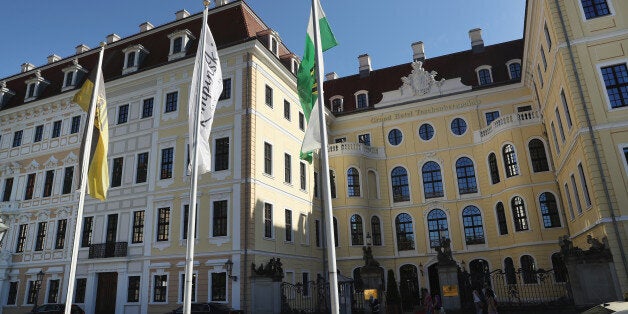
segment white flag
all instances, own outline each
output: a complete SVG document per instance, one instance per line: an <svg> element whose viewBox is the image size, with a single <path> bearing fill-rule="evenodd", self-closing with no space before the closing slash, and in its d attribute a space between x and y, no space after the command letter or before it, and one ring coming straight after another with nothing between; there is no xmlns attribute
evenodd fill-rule
<svg viewBox="0 0 628 314"><path fill-rule="evenodd" d="M210 140L210 135L215 109L223 87L222 74L217 48L209 27L205 24L202 28L200 38L204 38L204 45L199 43L196 56L191 85L189 103L189 131L191 141L197 140L198 158L198 167L200 175L211 170ZM200 112L200 125L199 138L195 139L195 130L196 112ZM199 79L201 83L199 86Z"/></svg>

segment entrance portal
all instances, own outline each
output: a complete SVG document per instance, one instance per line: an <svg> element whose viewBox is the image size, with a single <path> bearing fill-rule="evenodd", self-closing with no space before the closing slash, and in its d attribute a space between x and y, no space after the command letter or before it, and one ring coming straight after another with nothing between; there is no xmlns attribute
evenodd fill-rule
<svg viewBox="0 0 628 314"><path fill-rule="evenodd" d="M435 263L428 267L429 288L431 294L440 294L440 283L438 269L438 263Z"/></svg>
<svg viewBox="0 0 628 314"><path fill-rule="evenodd" d="M116 312L116 302L117 284L117 280L118 274L115 272L109 272L107 273L98 273L97 294L96 299L95 310L95 314L108 314Z"/></svg>

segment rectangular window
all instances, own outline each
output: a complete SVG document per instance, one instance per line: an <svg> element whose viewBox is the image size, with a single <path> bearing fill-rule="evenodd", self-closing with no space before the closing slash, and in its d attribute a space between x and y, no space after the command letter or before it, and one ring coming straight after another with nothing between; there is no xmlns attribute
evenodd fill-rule
<svg viewBox="0 0 628 314"><path fill-rule="evenodd" d="M285 241L290 242L292 242L292 236L293 232L292 227L292 211L288 209L285 209Z"/></svg>
<svg viewBox="0 0 628 314"><path fill-rule="evenodd" d="M56 280L51 280L47 283L49 284L48 291L48 298L47 302L50 303L57 303L58 301L58 297L60 281L59 279L54 279Z"/></svg>
<svg viewBox="0 0 628 314"><path fill-rule="evenodd" d="M628 106L628 69L625 63L623 64L614 65L601 68L602 73L608 97L610 102L611 108L618 108Z"/></svg>
<svg viewBox="0 0 628 314"><path fill-rule="evenodd" d="M291 183L291 156L288 154L284 154L284 182L287 183Z"/></svg>
<svg viewBox="0 0 628 314"><path fill-rule="evenodd" d="M301 214L299 218L299 224L298 229L301 234L301 244L309 244L309 228L308 224L307 215L303 214Z"/></svg>
<svg viewBox="0 0 628 314"><path fill-rule="evenodd" d="M316 243L316 247L321 247L321 229L320 222L319 220L315 220L315 231Z"/></svg>
<svg viewBox="0 0 628 314"><path fill-rule="evenodd" d="M45 176L44 188L43 192L42 197L47 197L51 196L53 187L54 177L54 170L47 170Z"/></svg>
<svg viewBox="0 0 628 314"><path fill-rule="evenodd" d="M272 175L272 145L268 143L264 142L264 172L267 174Z"/></svg>
<svg viewBox="0 0 628 314"><path fill-rule="evenodd" d="M165 207L167 208L159 208L158 212L157 233L157 242L168 241L169 235L169 228L170 212L170 208Z"/></svg>
<svg viewBox="0 0 628 314"><path fill-rule="evenodd" d="M221 93L219 97L219 100L231 99L231 78L226 78L228 79L223 79L223 88Z"/></svg>
<svg viewBox="0 0 628 314"><path fill-rule="evenodd" d="M142 118L145 118L152 117L153 113L153 109L154 105L153 106L154 99L152 98L147 99L143 100L142 111Z"/></svg>
<svg viewBox="0 0 628 314"><path fill-rule="evenodd" d="M24 200L28 200L32 199L33 195L34 187L35 183L36 175L35 173L28 175L27 180L25 193Z"/></svg>
<svg viewBox="0 0 628 314"><path fill-rule="evenodd" d="M357 98L357 109L360 109L367 108L368 104L367 103L367 94L363 93L356 96Z"/></svg>
<svg viewBox="0 0 628 314"><path fill-rule="evenodd" d="M264 205L264 237L267 238L272 238L273 234L272 215L272 204L266 203Z"/></svg>
<svg viewBox="0 0 628 314"><path fill-rule="evenodd" d="M132 243L143 243L143 236L145 220L145 212L144 210L140 210L138 211L134 211L133 218L133 228Z"/></svg>
<svg viewBox="0 0 628 314"><path fill-rule="evenodd" d="M111 187L117 187L121 186L122 175L123 167L123 157L113 158L112 176Z"/></svg>
<svg viewBox="0 0 628 314"><path fill-rule="evenodd" d="M122 124L127 122L128 120L129 105L127 104L119 106L118 111L118 115L117 124Z"/></svg>
<svg viewBox="0 0 628 314"><path fill-rule="evenodd" d="M89 247L92 243L92 235L93 221L93 217L84 217L82 234L81 243L81 247Z"/></svg>
<svg viewBox="0 0 628 314"><path fill-rule="evenodd" d="M42 141L43 137L43 125L38 125L37 127L36 125L35 131L34 138L33 142L38 142Z"/></svg>
<svg viewBox="0 0 628 314"><path fill-rule="evenodd" d="M549 31L547 24L546 22L544 25L544 31L546 42L548 46L548 51L550 51L552 46L552 42Z"/></svg>
<svg viewBox="0 0 628 314"><path fill-rule="evenodd" d="M134 67L135 65L135 58L136 52L134 51L130 51L132 52L128 52L127 57L127 63L126 68Z"/></svg>
<svg viewBox="0 0 628 314"><path fill-rule="evenodd" d="M290 102L289 102L286 100L284 100L284 118L288 120L292 119L291 118L290 111Z"/></svg>
<svg viewBox="0 0 628 314"><path fill-rule="evenodd" d="M527 112L532 111L532 109L531 105L525 105L527 106L523 106L517 107L517 112L521 113L522 112Z"/></svg>
<svg viewBox="0 0 628 314"><path fill-rule="evenodd" d="M18 131L14 132L13 143L12 142L12 147L17 147L21 146L22 142L23 129Z"/></svg>
<svg viewBox="0 0 628 314"><path fill-rule="evenodd" d="M500 116L499 111L491 111L485 113L486 121L487 125L489 125Z"/></svg>
<svg viewBox="0 0 628 314"><path fill-rule="evenodd" d="M314 197L318 198L319 196L319 176L318 172L314 172Z"/></svg>
<svg viewBox="0 0 628 314"><path fill-rule="evenodd" d="M34 250L37 251L41 251L43 250L45 245L46 229L47 223L45 222L39 222L38 224L38 228L35 246Z"/></svg>
<svg viewBox="0 0 628 314"><path fill-rule="evenodd" d="M167 287L167 275L155 275L154 278L153 302L166 302Z"/></svg>
<svg viewBox="0 0 628 314"><path fill-rule="evenodd" d="M56 138L60 136L61 134L61 128L62 122L60 119L59 121L55 121L53 124L52 134L51 136L52 138Z"/></svg>
<svg viewBox="0 0 628 314"><path fill-rule="evenodd" d="M189 205L185 204L187 205L184 205L183 216L182 237L183 240L187 239L188 232L189 216L190 211L189 209ZM195 239L198 238L198 219L195 222ZM196 214L198 218L198 207L198 206L196 206Z"/></svg>
<svg viewBox="0 0 628 314"><path fill-rule="evenodd" d="M20 224L19 228L17 241L15 253L20 253L24 251L25 244L27 235L28 225L26 224Z"/></svg>
<svg viewBox="0 0 628 314"><path fill-rule="evenodd" d="M302 273L303 294L305 296L309 296L309 274L304 272L305 273Z"/></svg>
<svg viewBox="0 0 628 314"><path fill-rule="evenodd" d="M148 152L144 152L146 153L141 153L137 155L137 162L136 179L136 183L143 183L147 181L148 161L149 161L148 157Z"/></svg>
<svg viewBox="0 0 628 314"><path fill-rule="evenodd" d="M228 211L227 204L228 206L227 200L223 200L219 201L213 201L213 217L212 236L216 237L221 236L227 236L228 218Z"/></svg>
<svg viewBox="0 0 628 314"><path fill-rule="evenodd" d="M180 299L178 301L183 302L184 297L185 285L186 285L185 280L185 274L181 274L180 278L180 295L179 293ZM192 291L191 300L192 302L196 302L196 288L197 274L193 274L192 277Z"/></svg>
<svg viewBox="0 0 628 314"><path fill-rule="evenodd" d="M370 134L362 134L358 135L358 142L366 146L371 146Z"/></svg>
<svg viewBox="0 0 628 314"><path fill-rule="evenodd" d="M273 90L270 86L266 85L265 90L265 104L270 107L272 108L273 106Z"/></svg>
<svg viewBox="0 0 628 314"><path fill-rule="evenodd" d="M537 64L537 69L538 79L542 89L542 86L543 88L544 82L543 77L541 72L540 65Z"/></svg>
<svg viewBox="0 0 628 314"><path fill-rule="evenodd" d="M27 295L27 304L34 304L37 298L38 292L38 291L35 287L35 282L31 280L32 281L28 281L29 285Z"/></svg>
<svg viewBox="0 0 628 314"><path fill-rule="evenodd" d="M564 111L566 116L566 120L568 128L571 129L572 125L572 121L568 105L564 91L562 89L560 95L563 106Z"/></svg>
<svg viewBox="0 0 628 314"><path fill-rule="evenodd" d="M106 234L106 238L105 236L106 243L115 243L117 238L117 236L118 214L108 214L107 217Z"/></svg>
<svg viewBox="0 0 628 314"><path fill-rule="evenodd" d="M65 73L65 80L64 87L74 86L73 85L73 81L74 73L73 71L69 71Z"/></svg>
<svg viewBox="0 0 628 314"><path fill-rule="evenodd" d="M55 241L55 249L63 249L64 247L65 238L66 234L67 226L67 219L60 219L62 220L58 220Z"/></svg>
<svg viewBox="0 0 628 314"><path fill-rule="evenodd" d="M173 112L177 110L178 92L171 92L166 95L165 113Z"/></svg>
<svg viewBox="0 0 628 314"><path fill-rule="evenodd" d="M141 281L141 277L139 276L129 276L128 279L127 301L128 302L139 302L140 295Z"/></svg>
<svg viewBox="0 0 628 314"><path fill-rule="evenodd" d="M299 125L299 129L301 130L305 130L305 118L303 113L299 112L299 122L298 120Z"/></svg>
<svg viewBox="0 0 628 314"><path fill-rule="evenodd" d="M221 272L219 273L211 273L211 301L215 301L220 302L226 301L227 283L227 277L225 272Z"/></svg>
<svg viewBox="0 0 628 314"><path fill-rule="evenodd" d="M589 192L588 186L586 180L585 175L582 164L580 162L578 165L578 169L581 182L581 185L583 189L583 193L585 201L586 206L589 207L592 205Z"/></svg>
<svg viewBox="0 0 628 314"><path fill-rule="evenodd" d="M548 70L547 69L547 62L545 53L543 48L541 45L540 51L541 59L544 67L544 71Z"/></svg>
<svg viewBox="0 0 628 314"><path fill-rule="evenodd" d="M18 282L10 282L9 291L6 305L15 305L17 300L18 284Z"/></svg>
<svg viewBox="0 0 628 314"><path fill-rule="evenodd" d="M78 133L80 129L81 116L75 116L72 118L71 125L71 132L69 133L73 134Z"/></svg>
<svg viewBox="0 0 628 314"><path fill-rule="evenodd" d="M560 148L558 142L558 140L554 124L555 123L551 122L550 125L551 130L554 143L554 145L556 149L557 154L560 154Z"/></svg>
<svg viewBox="0 0 628 314"><path fill-rule="evenodd" d="M305 163L301 162L300 163L300 188L301 190L305 190L306 188L306 167Z"/></svg>
<svg viewBox="0 0 628 314"><path fill-rule="evenodd" d="M77 303L84 303L85 301L86 283L87 279L85 278L79 278L77 279L76 280L76 285L74 298L74 302Z"/></svg>
<svg viewBox="0 0 628 314"><path fill-rule="evenodd" d="M228 170L229 166L229 137L215 139L214 159L215 171Z"/></svg>
<svg viewBox="0 0 628 314"><path fill-rule="evenodd" d="M12 178L8 178L6 179L5 180L5 184L4 188L2 201L5 202L11 201L10 200L12 192L13 183L14 179Z"/></svg>
<svg viewBox="0 0 628 314"><path fill-rule="evenodd" d="M571 179L572 187L574 194L574 199L576 203L576 207L578 212L578 214L582 214L583 210L582 211L582 206L580 200L579 192L577 187L575 178L573 174L572 173L570 177Z"/></svg>
<svg viewBox="0 0 628 314"><path fill-rule="evenodd" d="M168 179L172 178L173 172L173 168L174 148L170 147L172 148L168 148L162 149L161 164L160 175L160 179Z"/></svg>
<svg viewBox="0 0 628 314"><path fill-rule="evenodd" d="M572 201L570 192L567 183L564 184L564 189L565 189L568 206L570 212L570 216L572 220L575 219L575 216Z"/></svg>
<svg viewBox="0 0 628 314"><path fill-rule="evenodd" d="M586 20L602 16L608 15L610 14L610 10L606 0L581 0L581 2Z"/></svg>
<svg viewBox="0 0 628 314"><path fill-rule="evenodd" d="M555 115L557 120L558 126L559 131L562 142L564 143L566 139L565 138L565 134L560 113L558 108L555 108Z"/></svg>
<svg viewBox="0 0 628 314"><path fill-rule="evenodd" d="M67 167L65 168L64 179L63 183L62 194L68 194L72 192L73 179L74 173L73 173L74 168L72 165L71 167Z"/></svg>

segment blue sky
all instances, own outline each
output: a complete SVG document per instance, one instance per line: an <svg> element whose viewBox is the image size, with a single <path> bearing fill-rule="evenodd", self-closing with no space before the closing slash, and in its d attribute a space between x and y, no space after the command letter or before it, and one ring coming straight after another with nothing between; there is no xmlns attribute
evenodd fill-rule
<svg viewBox="0 0 628 314"><path fill-rule="evenodd" d="M427 58L470 49L468 30L478 27L483 29L483 38L486 45L522 38L525 7L525 0L442 0L438 1L416 0L391 0L387 1L363 0L320 0L340 45L325 53L325 72L335 71L341 76L356 74L358 67L357 55L366 53L370 54L374 70L408 62L412 59L411 42L424 41ZM182 8L196 14L202 10L202 0L108 0L104 1L74 0L18 0L4 2L0 11L0 28L2 32L2 44L0 48L0 79L20 72L20 64L28 61L38 66L46 64L46 56L54 53L65 58L73 54L76 46L82 43L95 48L108 34L115 33L125 38L139 31L139 24L148 21L157 26L174 20L174 13ZM278 32L285 44L298 55L302 55L310 0L246 0L266 24Z"/></svg>

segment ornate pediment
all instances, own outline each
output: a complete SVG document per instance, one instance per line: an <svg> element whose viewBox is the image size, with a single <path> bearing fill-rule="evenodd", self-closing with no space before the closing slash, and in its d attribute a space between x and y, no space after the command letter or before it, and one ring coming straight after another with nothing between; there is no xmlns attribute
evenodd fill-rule
<svg viewBox="0 0 628 314"><path fill-rule="evenodd" d="M38 170L40 165L39 164L37 161L33 160L26 168L25 170L28 172L30 172Z"/></svg>
<svg viewBox="0 0 628 314"><path fill-rule="evenodd" d="M46 162L44 165L45 169L49 169L56 168L58 164L58 160L53 156L51 156Z"/></svg>
<svg viewBox="0 0 628 314"><path fill-rule="evenodd" d="M444 78L437 82L435 79L437 72L435 71L427 72L422 66L422 61L417 61L412 63L412 72L406 77L401 78L403 84L400 88L401 95L405 97L408 93L413 96L420 96L429 93L434 86L440 87L445 82Z"/></svg>
<svg viewBox="0 0 628 314"><path fill-rule="evenodd" d="M71 152L62 160L64 165L68 166L69 165L75 165L77 162L77 156L72 152Z"/></svg>

